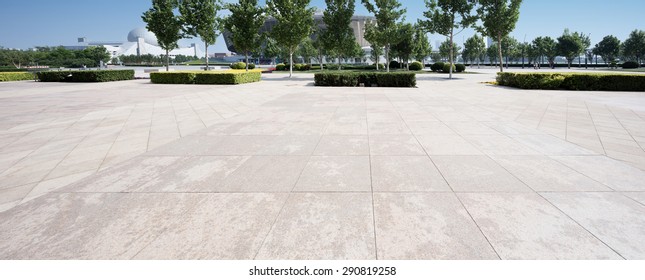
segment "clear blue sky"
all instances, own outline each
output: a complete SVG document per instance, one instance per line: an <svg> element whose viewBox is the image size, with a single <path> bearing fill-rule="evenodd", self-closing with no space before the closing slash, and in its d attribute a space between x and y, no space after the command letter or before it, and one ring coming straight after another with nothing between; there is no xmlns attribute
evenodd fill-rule
<svg viewBox="0 0 645 280"><path fill-rule="evenodd" d="M129 31L137 27L145 26L141 19L141 14L151 6L151 0L32 0L28 1L10 0L3 0L0 11L0 45L9 48L27 48L39 46L75 45L77 37L86 37L92 41L125 41ZM611 34L624 41L632 30L637 29L645 30L645 21L642 16L645 9L645 0L524 0L516 30L512 35L520 41L529 41L538 36L558 37L565 28L587 34L591 33L592 45L599 41L605 36ZM407 9L406 21L413 22L422 17L425 6L422 0L402 1L401 2ZM467 30L457 36L456 41L460 42L475 33L471 30ZM324 9L325 0L312 0L310 5ZM357 14L368 15L366 9L356 0ZM210 52L225 50L222 38ZM442 36L430 35L433 48L437 40L444 40ZM188 45L191 40L186 40L181 45ZM266 1L260 0L262 6Z"/></svg>

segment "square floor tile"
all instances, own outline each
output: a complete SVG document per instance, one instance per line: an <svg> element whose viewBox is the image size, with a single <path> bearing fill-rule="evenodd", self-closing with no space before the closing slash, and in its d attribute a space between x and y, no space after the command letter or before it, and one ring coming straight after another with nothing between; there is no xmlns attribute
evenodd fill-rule
<svg viewBox="0 0 645 280"><path fill-rule="evenodd" d="M430 159L426 156L374 156L372 159L372 169L373 187L375 192L415 192L438 191L452 191Z"/></svg>
<svg viewBox="0 0 645 280"><path fill-rule="evenodd" d="M368 156L312 156L302 173L294 191L307 192L371 192L370 161Z"/></svg>
<svg viewBox="0 0 645 280"><path fill-rule="evenodd" d="M340 136L326 135L328 136L323 136L315 150L314 155L319 156L342 156L365 155L369 155L369 144L367 136Z"/></svg>
<svg viewBox="0 0 645 280"><path fill-rule="evenodd" d="M454 135L420 135L416 137L429 155L483 155L484 153L471 144L462 137L456 134Z"/></svg>
<svg viewBox="0 0 645 280"><path fill-rule="evenodd" d="M487 156L431 156L432 159L441 173L455 192L531 192L532 190Z"/></svg>
<svg viewBox="0 0 645 280"><path fill-rule="evenodd" d="M257 253L277 216L286 201L288 194L207 194L199 196L203 198L196 207L181 218L181 222L176 228L170 228L162 234L149 245L136 255L134 259L185 259L236 260L253 259Z"/></svg>
<svg viewBox="0 0 645 280"><path fill-rule="evenodd" d="M256 259L295 259L310 260L314 259L331 260L345 259L360 260L372 260L376 258L375 251L374 229L372 203L372 194L329 193L325 194L321 193L312 194L300 193L293 193L281 213L258 254Z"/></svg>
<svg viewBox="0 0 645 280"><path fill-rule="evenodd" d="M470 193L462 193L457 195L496 251L502 259L527 259L531 260L540 259L567 259L571 260L590 259L621 259L621 257L595 237L536 193L485 193L480 194Z"/></svg>
<svg viewBox="0 0 645 280"><path fill-rule="evenodd" d="M409 155L426 155L425 152L415 137L408 135L371 135L369 139L371 155L398 155L402 156Z"/></svg>
<svg viewBox="0 0 645 280"><path fill-rule="evenodd" d="M309 156L254 156L248 160L234 172L230 175L217 186L218 191L223 192L289 192L293 190L300 175L309 160Z"/></svg>
<svg viewBox="0 0 645 280"><path fill-rule="evenodd" d="M629 165L623 162L612 159L605 156L555 156L554 159L583 174L615 190L622 191L645 191L645 172Z"/></svg>
<svg viewBox="0 0 645 280"><path fill-rule="evenodd" d="M446 193L421 194L417 193L403 194L382 193L374 195L376 229L378 254L379 259L415 259L419 260L430 259L447 259L451 260L462 259L470 260L479 259L498 259L497 255L454 194Z"/></svg>

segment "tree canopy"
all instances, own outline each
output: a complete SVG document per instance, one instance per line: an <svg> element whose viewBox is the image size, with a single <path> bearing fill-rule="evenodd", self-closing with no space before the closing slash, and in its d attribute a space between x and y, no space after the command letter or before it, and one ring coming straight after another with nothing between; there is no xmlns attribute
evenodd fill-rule
<svg viewBox="0 0 645 280"><path fill-rule="evenodd" d="M326 49L336 54L338 58L338 68L341 68L340 58L344 55L348 55L347 51L352 51L355 42L354 33L350 26L352 16L354 15L355 5L355 0L325 0L327 7L323 14L323 21L327 27L321 32L322 43Z"/></svg>
<svg viewBox="0 0 645 280"><path fill-rule="evenodd" d="M179 47L177 42L185 36L182 32L183 24L181 17L175 14L174 11L178 6L178 0L152 0L152 7L142 15L142 19L147 24L146 28L156 36L160 47L166 51L166 70L169 70L169 52Z"/></svg>
<svg viewBox="0 0 645 280"><path fill-rule="evenodd" d="M184 32L189 35L197 37L200 37L205 46L206 61L206 70L208 70L209 61L208 56L208 47L215 44L217 38L221 32L221 19L218 15L218 11L222 9L222 6L220 0L181 0L179 7L182 22L184 23Z"/></svg>
<svg viewBox="0 0 645 280"><path fill-rule="evenodd" d="M574 59L578 57L585 50L584 46L583 39L580 34L576 32L572 33L567 29L565 29L563 34L557 38L557 46L558 54L566 58L568 64L568 68L571 68L571 64Z"/></svg>
<svg viewBox="0 0 645 280"><path fill-rule="evenodd" d="M476 28L482 35L496 39L498 48L498 57L500 61L500 71L503 72L502 51L502 39L514 30L520 14L520 7L523 0L478 0L480 5L477 10L478 15L483 25Z"/></svg>
<svg viewBox="0 0 645 280"><path fill-rule="evenodd" d="M464 61L470 61L471 63L476 60L478 60L478 63L481 62L481 56L485 53L486 49L484 38L476 34L466 40L464 44L464 49L462 53L462 58L463 56Z"/></svg>
<svg viewBox="0 0 645 280"><path fill-rule="evenodd" d="M269 15L278 21L271 32L271 36L282 46L287 49L290 55L290 78L293 74L293 55L302 41L306 38L310 36L313 31L314 25L313 17L314 9L309 7L310 0L267 0L267 7Z"/></svg>
<svg viewBox="0 0 645 280"><path fill-rule="evenodd" d="M593 53L602 57L603 61L608 64L612 63L619 56L621 43L619 39L611 35L604 37L600 42L596 44L593 50Z"/></svg>
<svg viewBox="0 0 645 280"><path fill-rule="evenodd" d="M401 3L396 0L361 0L363 4L369 12L373 13L376 19L376 23L370 23L366 28L371 32L370 37L375 41L378 46L383 46L386 60L386 68L389 73L390 58L389 53L392 46L397 43L400 39L398 35L398 30L397 26L399 22L403 20L407 9L401 8Z"/></svg>
<svg viewBox="0 0 645 280"><path fill-rule="evenodd" d="M251 52L258 51L262 43L262 35L259 33L261 28L264 24L266 17L264 8L258 7L258 0L239 0L239 3L229 3L225 5L225 8L229 10L231 14L223 20L224 28L230 32L231 32L231 39L235 47L235 52L245 54L246 69L248 72L249 56Z"/></svg>
<svg viewBox="0 0 645 280"><path fill-rule="evenodd" d="M624 57L628 59L632 59L640 65L642 60L645 55L645 31L641 30L633 30L629 36L622 45Z"/></svg>

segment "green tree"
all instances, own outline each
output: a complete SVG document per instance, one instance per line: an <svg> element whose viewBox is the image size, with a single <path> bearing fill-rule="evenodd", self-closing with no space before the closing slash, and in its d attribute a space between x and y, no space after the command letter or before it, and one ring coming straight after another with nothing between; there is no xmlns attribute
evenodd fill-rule
<svg viewBox="0 0 645 280"><path fill-rule="evenodd" d="M529 64L532 64L539 63L539 59L541 55L540 52L539 48L536 44L532 43L528 43L526 49L526 54L528 61Z"/></svg>
<svg viewBox="0 0 645 280"><path fill-rule="evenodd" d="M401 63L406 63L406 69L409 70L409 61L414 52L414 40L415 30L412 24L408 23L400 23L398 26L398 33L401 39L397 43L392 46L392 52L397 54L397 56L401 58Z"/></svg>
<svg viewBox="0 0 645 280"><path fill-rule="evenodd" d="M338 56L338 69L341 69L340 57L344 55L348 55L347 51L351 49L355 43L354 32L350 26L352 17L355 9L355 0L325 0L327 7L323 14L323 21L327 27L322 32L321 36L325 49L332 51Z"/></svg>
<svg viewBox="0 0 645 280"><path fill-rule="evenodd" d="M514 30L520 14L520 7L523 0L479 0L480 5L477 11L483 25L476 28L483 36L487 36L496 39L498 48L498 53L497 57L500 63L500 71L503 72L502 39Z"/></svg>
<svg viewBox="0 0 645 280"><path fill-rule="evenodd" d="M486 53L486 48L484 38L476 34L466 40L464 44L464 49L462 53L463 60L468 60L472 63L476 59L478 63L478 68L481 61L482 54Z"/></svg>
<svg viewBox="0 0 645 280"><path fill-rule="evenodd" d="M426 31L419 27L420 26L415 26L414 40L413 42L414 46L413 53L414 59L421 62L425 65L425 61L428 56L432 53L432 48L429 41Z"/></svg>
<svg viewBox="0 0 645 280"><path fill-rule="evenodd" d="M533 40L533 44L537 47L540 57L546 58L552 70L555 66L555 59L558 55L558 51L557 42L552 38L547 36L545 37L538 37Z"/></svg>
<svg viewBox="0 0 645 280"><path fill-rule="evenodd" d="M645 31L641 30L633 30L623 44L623 52L624 56L628 59L633 59L640 65L643 57L645 57Z"/></svg>
<svg viewBox="0 0 645 280"><path fill-rule="evenodd" d="M401 4L396 0L373 0L374 4L371 0L361 0L363 4L370 13L373 13L376 19L376 23L369 23L367 29L372 28L373 38L378 46L383 46L386 63L386 69L388 73L390 71L389 66L390 58L389 53L392 46L397 43L400 39L397 33L398 30L397 25L403 19L406 12L406 9L401 8Z"/></svg>
<svg viewBox="0 0 645 280"><path fill-rule="evenodd" d="M501 63L501 60L498 60L499 56L499 49L497 45L497 43L492 43L486 50L486 54L488 58L491 65L496 65L499 63Z"/></svg>
<svg viewBox="0 0 645 280"><path fill-rule="evenodd" d="M383 46L379 45L380 40L378 31L375 24L369 24L366 26L364 38L370 43L371 47L371 52L370 57L375 63L376 69L378 72L379 68L380 56L384 54Z"/></svg>
<svg viewBox="0 0 645 280"><path fill-rule="evenodd" d="M178 6L177 0L152 0L152 8L145 12L142 17L143 21L147 24L146 28L156 35L159 46L166 51L166 70L168 71L170 62L169 55L170 51L178 48L178 41L184 37L182 33L182 27L183 25L180 16L175 15L174 11Z"/></svg>
<svg viewBox="0 0 645 280"><path fill-rule="evenodd" d="M453 41L452 46L452 50L450 47L451 43L449 39L447 37L446 41L442 42L439 49L439 52L443 60L449 60L450 55L455 55L455 56L459 55L461 48L462 47L457 46Z"/></svg>
<svg viewBox="0 0 645 280"><path fill-rule="evenodd" d="M515 38L507 36L502 40L502 53L503 57L506 62L506 66L508 69L509 65L509 60L513 61L514 59L518 57L518 42Z"/></svg>
<svg viewBox="0 0 645 280"><path fill-rule="evenodd" d="M419 23L426 27L428 31L446 36L448 39L450 45L454 45L454 36L472 25L476 21L476 17L472 15L475 1L469 0L425 0L425 3L428 10L423 13L427 20L420 20ZM452 48L449 48L449 63L454 64L455 53L452 52ZM451 67L449 77L451 80L453 70Z"/></svg>
<svg viewBox="0 0 645 280"><path fill-rule="evenodd" d="M557 38L558 43L557 44L558 54L565 57L568 63L568 67L570 70L572 61L581 54L584 50L582 39L578 33L572 33L566 28L564 32L560 37Z"/></svg>
<svg viewBox="0 0 645 280"><path fill-rule="evenodd" d="M314 9L309 7L310 0L267 0L267 6L269 14L277 20L276 24L273 28L271 35L282 46L289 52L290 69L290 73L289 77L291 78L293 73L293 55L302 41L309 36L314 30L314 22L313 17Z"/></svg>
<svg viewBox="0 0 645 280"><path fill-rule="evenodd" d="M264 24L266 18L265 9L258 6L258 0L239 0L239 3L227 3L224 7L229 10L231 14L222 21L225 29L231 32L231 39L235 47L236 53L241 53L245 55L246 69L248 72L249 55L260 48L263 36L259 33L261 28Z"/></svg>
<svg viewBox="0 0 645 280"><path fill-rule="evenodd" d="M321 30L317 28L316 29L313 42L312 43L313 46L316 50L317 58L318 62L320 65L320 71L324 71L324 64L323 64L325 53L324 45L322 41L321 34Z"/></svg>
<svg viewBox="0 0 645 280"><path fill-rule="evenodd" d="M272 64L275 65L276 64L276 60L282 51L276 41L272 38L268 36L265 36L264 41L262 48L262 54L265 58L269 58L272 60Z"/></svg>
<svg viewBox="0 0 645 280"><path fill-rule="evenodd" d="M303 61L303 63L307 64L311 64L311 59L317 55L317 49L314 47L313 42L310 38L306 38L300 45L297 51L298 56L302 57Z"/></svg>
<svg viewBox="0 0 645 280"><path fill-rule="evenodd" d="M208 47L215 44L217 38L221 33L220 28L222 19L218 15L218 13L222 8L220 0L181 0L181 3L179 7L181 18L184 24L184 32L189 35L193 36L200 37L205 46L205 56L206 70L209 70Z"/></svg>
<svg viewBox="0 0 645 280"><path fill-rule="evenodd" d="M615 60L619 56L621 43L619 39L611 35L604 37L600 42L595 45L593 52L595 55L599 55L603 60L608 65Z"/></svg>
<svg viewBox="0 0 645 280"><path fill-rule="evenodd" d="M100 65L101 61L107 63L110 59L111 55L110 54L104 46L92 46L82 51L83 57L91 60L97 64L95 65Z"/></svg>

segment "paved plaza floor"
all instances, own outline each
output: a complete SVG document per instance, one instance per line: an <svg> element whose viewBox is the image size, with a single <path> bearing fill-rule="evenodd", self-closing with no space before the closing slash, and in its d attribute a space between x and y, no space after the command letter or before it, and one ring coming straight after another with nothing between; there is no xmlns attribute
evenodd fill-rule
<svg viewBox="0 0 645 280"><path fill-rule="evenodd" d="M526 91L483 84L494 79L494 70L482 69L479 74L463 74L449 82L444 75L418 75L418 88L315 88L311 74L299 74L288 80L283 73L266 75L261 83L234 86L154 85L147 80L92 84L60 84L20 82L0 83L0 259L645 259L645 93L603 92Z"/></svg>

